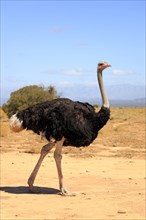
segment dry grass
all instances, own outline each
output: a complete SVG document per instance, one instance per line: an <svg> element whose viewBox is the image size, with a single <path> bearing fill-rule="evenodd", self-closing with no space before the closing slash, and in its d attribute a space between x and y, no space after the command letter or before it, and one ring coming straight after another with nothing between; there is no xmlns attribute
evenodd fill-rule
<svg viewBox="0 0 146 220"><path fill-rule="evenodd" d="M9 128L7 123L1 122L0 123L0 137L4 137L8 136L9 132Z"/></svg>
<svg viewBox="0 0 146 220"><path fill-rule="evenodd" d="M66 147L63 148L63 152L70 155L70 156L75 155L81 157L92 157L97 155L102 156L114 156L132 158L132 157L141 158L145 158L145 118L146 108L111 108L111 118L105 127L100 131L97 139L92 143L90 147L86 148L82 148ZM23 131L19 133L14 133L10 132L8 124L8 120L5 114L2 113L3 117L1 117L1 151L10 151L19 150L19 152L34 153L40 153L41 147L48 142L44 139L42 141L41 137L29 131Z"/></svg>
<svg viewBox="0 0 146 220"><path fill-rule="evenodd" d="M8 119L8 118L5 112L0 108L0 121L4 121Z"/></svg>
<svg viewBox="0 0 146 220"><path fill-rule="evenodd" d="M6 137L9 133L10 132L8 122L8 118L4 111L0 108L0 137Z"/></svg>
<svg viewBox="0 0 146 220"><path fill-rule="evenodd" d="M145 119L146 108L114 108L112 109L111 110L111 119L109 123L105 127L102 131L101 135L99 137L99 141L103 143L107 148L107 151L110 147L110 151L114 153L115 156L132 157L145 157L145 143L146 145L145 138L145 128L146 117Z"/></svg>

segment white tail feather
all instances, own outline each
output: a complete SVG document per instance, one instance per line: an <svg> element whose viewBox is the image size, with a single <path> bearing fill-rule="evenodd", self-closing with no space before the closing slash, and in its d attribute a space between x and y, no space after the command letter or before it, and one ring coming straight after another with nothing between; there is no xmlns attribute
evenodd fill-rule
<svg viewBox="0 0 146 220"><path fill-rule="evenodd" d="M22 125L23 121L20 121L18 117L17 118L17 114L14 114L10 119L10 129L14 132L19 132L23 130L24 129Z"/></svg>

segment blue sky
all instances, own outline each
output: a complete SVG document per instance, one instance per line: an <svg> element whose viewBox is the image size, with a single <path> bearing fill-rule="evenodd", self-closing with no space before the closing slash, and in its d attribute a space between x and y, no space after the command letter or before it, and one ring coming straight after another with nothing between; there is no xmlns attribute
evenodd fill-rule
<svg viewBox="0 0 146 220"><path fill-rule="evenodd" d="M136 1L53 1L7 1L1 0L1 95L2 101L6 100L10 97L10 93L22 87L29 85L42 85L47 86L51 84L55 86L58 92L67 97L74 99L86 100L100 97L96 76L96 69L98 61L108 61L113 66L104 72L104 82L110 99L128 99L144 97L145 79L145 1L140 0Z"/></svg>

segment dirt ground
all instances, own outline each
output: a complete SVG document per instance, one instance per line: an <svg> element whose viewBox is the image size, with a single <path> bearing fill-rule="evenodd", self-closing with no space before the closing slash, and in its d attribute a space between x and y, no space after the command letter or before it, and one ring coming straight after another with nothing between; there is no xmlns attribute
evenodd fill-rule
<svg viewBox="0 0 146 220"><path fill-rule="evenodd" d="M27 180L39 156L38 153L42 147L47 141L41 140L39 136L27 131L15 134L10 132L8 128L8 122L6 118L1 118L1 146L0 144L1 153L1 220L10 220L19 219L27 220L31 219L38 220L63 220L77 219L100 220L125 220L146 220L145 185L145 108L134 108L130 109L120 108L111 109L111 119L99 134L98 138L87 148L80 148L64 147L62 164L63 168L65 186L69 190L76 193L76 196L68 197L58 195L58 180L56 166L53 157L53 149L48 155L43 162L38 174L34 186L41 191L33 194L28 191Z"/></svg>

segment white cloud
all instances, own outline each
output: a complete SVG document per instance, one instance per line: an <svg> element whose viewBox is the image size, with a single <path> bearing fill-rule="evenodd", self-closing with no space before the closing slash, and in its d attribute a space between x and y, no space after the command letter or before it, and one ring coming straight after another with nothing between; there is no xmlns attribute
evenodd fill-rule
<svg viewBox="0 0 146 220"><path fill-rule="evenodd" d="M73 76L80 76L85 73L95 73L95 70L91 69L75 68L77 69L63 70L62 69L63 74Z"/></svg>
<svg viewBox="0 0 146 220"><path fill-rule="evenodd" d="M70 82L68 81L63 80L65 81L61 81L56 85L59 86L61 88L70 88L74 85Z"/></svg>
<svg viewBox="0 0 146 220"><path fill-rule="evenodd" d="M52 76L55 75L53 76L57 75L61 75L65 77L67 76L72 77L79 77L86 73L86 74L90 74L91 72L91 74L96 72L96 70L91 68L87 69L81 68L83 67L77 67L79 68L67 69L53 69L43 70L39 73L43 74L52 75Z"/></svg>
<svg viewBox="0 0 146 220"><path fill-rule="evenodd" d="M129 70L124 70L116 69L112 71L113 74L118 75L126 75L133 74L133 71Z"/></svg>
<svg viewBox="0 0 146 220"><path fill-rule="evenodd" d="M76 69L64 70L63 69L63 74L73 76L79 76L83 73L83 69L81 68Z"/></svg>

